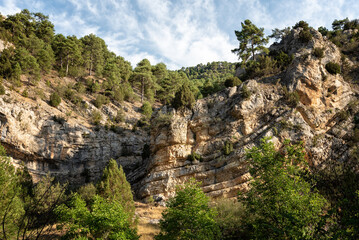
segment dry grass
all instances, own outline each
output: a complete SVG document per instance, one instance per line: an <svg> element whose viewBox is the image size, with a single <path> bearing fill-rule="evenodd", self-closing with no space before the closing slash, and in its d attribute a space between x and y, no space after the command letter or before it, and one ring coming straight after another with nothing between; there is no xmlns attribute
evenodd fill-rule
<svg viewBox="0 0 359 240"><path fill-rule="evenodd" d="M158 234L160 230L159 227L158 223L162 216L162 212L164 211L165 207L157 206L152 205L154 204L146 204L137 202L135 203L136 209L136 214L138 217L138 232L141 236L140 240L152 240L156 234Z"/></svg>

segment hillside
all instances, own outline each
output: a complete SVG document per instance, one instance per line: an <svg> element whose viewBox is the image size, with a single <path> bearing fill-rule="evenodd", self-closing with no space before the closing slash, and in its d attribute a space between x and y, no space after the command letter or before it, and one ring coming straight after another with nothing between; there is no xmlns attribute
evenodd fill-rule
<svg viewBox="0 0 359 240"><path fill-rule="evenodd" d="M24 11L1 20L0 61L2 81L1 86L0 109L1 142L15 166L27 168L35 182L49 174L62 183L67 182L72 191L88 183L98 182L109 160L114 159L122 166L130 183L137 201L152 201L162 205L176 193L176 186L187 182L193 177L201 182L201 188L212 200L224 198L236 198L239 192L248 192L251 178L246 151L258 145L263 137L270 137L276 149L281 150L286 139L294 143L302 142L306 160L313 174L324 175L337 174L334 178L316 185L321 191L326 185L332 185L345 174L339 170L343 163L354 163L353 172L357 169L359 134L358 48L359 44L357 27L348 29L343 25L339 30L326 32L322 29L316 30L300 23L289 30L265 52L253 56L253 60L244 61L240 64L217 62L171 71L162 63L154 66L145 58L133 69L129 62L109 51L104 41L95 35L82 37L55 35L52 25L45 16ZM141 217L148 217L143 212L144 206L137 203Z"/></svg>

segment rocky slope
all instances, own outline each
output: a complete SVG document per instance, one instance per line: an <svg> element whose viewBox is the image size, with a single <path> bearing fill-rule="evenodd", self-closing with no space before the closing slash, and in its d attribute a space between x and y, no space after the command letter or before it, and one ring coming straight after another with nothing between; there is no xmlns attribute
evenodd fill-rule
<svg viewBox="0 0 359 240"><path fill-rule="evenodd" d="M312 29L313 40L306 44L299 41L299 28L271 48L294 54L294 60L284 72L261 79L249 80L237 87L233 87L203 99L197 101L193 110L179 111L164 107L153 115L151 131L139 130L133 131L131 126L142 116L138 111L140 105L125 103L121 106L125 111L127 119L132 125L125 124L121 130L115 132L90 125L87 119L75 113L62 123L54 120L53 116L65 116L69 109L65 102L56 110L40 99L30 100L9 89L0 99L1 142L6 148L16 164L24 162L35 179L45 174L50 173L59 179L77 185L98 179L104 166L110 158L116 159L124 168L138 198L142 199L151 196L156 200L166 199L174 194L175 186L192 177L202 181L204 191L213 197L234 197L240 191L247 188L249 177L245 156L245 150L254 146L263 136L271 136L274 143L279 147L284 139L300 140L304 141L310 163L315 166L331 159L348 159L354 124L353 119L358 110L355 102L357 98L349 84L345 82L340 74L330 75L325 68L325 63L332 62L340 63L341 59L340 52L336 46L322 38L321 34ZM112 117L119 107L111 104L102 108L103 122ZM324 47L325 57L321 59L316 58L312 53L314 47ZM191 161L186 157L193 153L201 154L202 160ZM299 103L291 102L292 91L299 94ZM243 92L245 84L251 93L250 98L244 98ZM233 146L233 151L224 151L224 145ZM88 115L95 107L88 101ZM165 121L162 116L167 116L171 121Z"/></svg>
<svg viewBox="0 0 359 240"><path fill-rule="evenodd" d="M279 147L284 139L299 140L304 141L310 163L314 166L331 159L343 160L348 158L350 141L353 127L352 116L344 122L341 116L349 111L357 111L356 100L349 84L345 82L340 74L334 75L329 74L325 68L326 63L331 62L340 63L341 59L340 52L334 44L323 39L320 33L313 30L314 39L307 44L302 44L298 38L300 29L292 31L280 44L273 45L272 49L284 51L294 55L294 60L286 71L274 76L255 80L250 80L237 87L230 88L205 99L197 101L193 111L177 112L163 108L163 112L169 112L173 115L171 124L162 128L154 129L151 133L151 143L153 155L148 168L148 175L141 182L139 191L140 197L155 195L155 199L165 199L174 194L175 186L192 177L202 181L204 191L213 197L235 197L238 192L246 188L250 176L246 170L245 150L255 146L263 136L271 136L275 144ZM313 47L324 47L325 58L318 59L312 55ZM202 161L193 161L187 160L187 155L195 152L202 156ZM248 99L243 98L242 90L244 85L253 93ZM299 96L299 103L290 103L292 92L297 92ZM226 155L224 149L225 144L233 146L233 152Z"/></svg>

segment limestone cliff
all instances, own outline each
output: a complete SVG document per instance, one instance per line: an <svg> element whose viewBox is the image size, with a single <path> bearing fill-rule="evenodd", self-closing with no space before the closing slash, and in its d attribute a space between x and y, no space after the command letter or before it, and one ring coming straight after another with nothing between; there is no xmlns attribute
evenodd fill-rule
<svg viewBox="0 0 359 240"><path fill-rule="evenodd" d="M50 173L62 181L67 181L74 185L78 185L98 179L104 166L110 158L116 159L124 168L137 196L142 199L153 195L155 199L166 199L174 194L175 186L192 177L202 181L204 191L211 197L234 197L240 191L247 188L249 177L245 155L246 149L253 147L263 136L271 136L274 143L279 147L284 139L300 140L304 141L310 163L315 166L330 159L347 159L349 155L352 131L354 125L353 120L357 113L356 97L351 87L340 74L334 75L327 72L325 66L329 61L340 63L341 59L340 52L334 44L322 38L319 32L311 30L314 37L309 43L301 43L298 38L300 29L294 30L279 43L272 46L272 50L282 50L294 55L294 60L285 71L261 79L249 80L236 87L228 88L204 99L198 100L193 109L176 111L166 106L158 110L151 119L151 131L132 128L141 116L138 104L123 103L128 122L121 129L114 132L102 127L95 127L89 124L88 117L95 107L87 100L88 108L84 114L70 113L65 121L57 121L55 117L68 115L69 109L66 103L62 103L58 109L51 107L40 99L30 100L7 88L6 95L0 96L0 115L1 141L16 164L25 163L34 178ZM103 122L112 117L119 107L111 104L102 108ZM314 47L324 48L325 58L317 59L312 53ZM187 156L193 153L201 154L202 159L198 161L190 161ZM294 92L299 95L299 102L290 102ZM249 98L244 98L245 85L251 93ZM225 146L233 147L233 151L223 151ZM169 117L165 121L160 117L165 115ZM347 117L343 117L348 112Z"/></svg>
<svg viewBox="0 0 359 240"><path fill-rule="evenodd" d="M272 50L282 50L289 53L294 54L294 60L285 72L270 77L247 81L240 86L227 89L205 99L198 100L193 111L178 112L164 108L163 112L169 112L173 115L171 124L162 128L154 129L151 133L151 144L153 153L148 169L148 174L141 183L139 193L142 198L153 194L157 198L166 198L173 195L175 186L193 177L203 182L203 190L211 197L234 197L241 190L246 189L249 176L246 170L245 150L254 146L263 136L271 136L275 144L279 147L284 139L299 140L304 141L310 163L315 166L324 161L331 159L343 160L348 158L349 150L348 140L353 128L352 117L343 122L339 115L349 111L357 111L356 103L350 85L344 81L340 74L334 75L329 74L325 68L326 63L331 62L341 63L340 52L335 45L328 41L324 40L319 32L312 30L313 40L305 44L298 39L300 29L293 31L278 44L272 46ZM314 47L324 48L325 57L320 60L311 54ZM195 152L203 156L201 161L188 161L186 156ZM293 106L288 101L292 92L296 92L299 96L299 102ZM252 95L247 99L243 98L242 90L245 84ZM223 148L227 144L233 145L233 152L226 155Z"/></svg>

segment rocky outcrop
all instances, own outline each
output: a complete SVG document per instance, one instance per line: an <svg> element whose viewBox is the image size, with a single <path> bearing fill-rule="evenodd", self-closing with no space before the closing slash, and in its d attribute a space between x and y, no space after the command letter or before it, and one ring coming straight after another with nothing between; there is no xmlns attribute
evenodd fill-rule
<svg viewBox="0 0 359 240"><path fill-rule="evenodd" d="M298 39L300 28L293 31L279 43L272 46L271 50L282 51L293 54L294 59L287 69L279 74L260 79L246 81L239 86L226 89L207 98L198 100L193 109L176 111L165 106L155 113L151 121L152 129L148 131L133 127L141 117L136 104L123 103L127 121L115 131L91 125L87 119L95 108L89 99L84 100L87 106L84 116L76 114L65 121L60 121L53 116L64 116L69 112L69 108L63 102L56 110L40 99L30 100L13 91L7 90L8 94L0 97L0 119L1 141L16 164L24 163L35 179L49 173L61 180L77 185L98 179L105 165L110 158L116 159L124 168L138 198L146 198L150 196L159 201L174 195L175 187L193 177L202 182L203 189L210 197L235 197L239 191L247 189L250 177L245 156L246 150L256 145L262 137L271 136L276 146L280 147L284 139L304 142L310 164L315 167L328 160L346 160L350 152L349 145L353 127L353 116L357 108L350 85L344 81L340 74L330 75L325 68L326 62L341 62L340 53L336 46L322 38L319 32L312 30L313 38L309 43L303 43ZM103 124L116 115L119 106L110 104L102 108ZM317 59L312 53L314 47L322 47L325 52L325 58ZM288 104L291 95L298 94L300 101ZM200 154L201 160L188 160L191 154ZM244 98L243 92L244 86L251 92L250 97ZM348 112L350 116L342 117Z"/></svg>
<svg viewBox="0 0 359 240"><path fill-rule="evenodd" d="M344 110L351 100L353 94L349 85L343 79L341 75L330 75L325 68L325 64L331 61L340 63L340 53L334 44L323 39L319 32L312 30L313 40L306 44L302 43L298 38L300 29L293 31L271 50L283 51L294 55L294 60L285 72L265 79L250 80L237 87L230 88L205 99L198 100L193 111L179 111L163 109L164 112L169 112L173 115L171 124L165 127L153 130L151 134L151 144L153 154L148 167L148 175L142 181L139 196L144 198L153 195L165 199L173 195L175 190L175 186L184 182L193 177L202 182L203 189L210 197L235 197L238 192L246 189L250 177L247 171L247 165L245 157L246 150L254 146L263 136L271 136L274 143L279 147L284 139L303 140L312 166L329 159L343 159L348 157L348 146L340 134L335 133L339 127L338 113ZM286 99L291 92L296 92L299 96L299 101L295 107L287 105ZM312 53L314 47L322 47L325 51L325 57L321 59L314 57ZM199 153L202 157L202 161L191 161L186 157L192 153ZM241 94L244 84L252 93L249 99L244 99ZM224 151L225 144L233 144L233 151L229 154ZM344 133L348 133L352 127L348 126Z"/></svg>
<svg viewBox="0 0 359 240"><path fill-rule="evenodd" d="M59 180L63 182L68 182L74 186L83 184L87 182L96 180L101 174L104 167L110 158L116 159L124 168L128 173L142 164L142 156L143 147L148 140L147 134L142 131L133 132L125 127L114 132L101 127L98 128L85 123L79 123L80 119L67 118L57 109L49 106L48 104L39 99L35 101L25 98L12 91L11 95L0 98L0 114L1 141L16 164L24 163L35 180L48 173L54 176ZM65 108L64 103L58 108ZM106 118L106 114L102 117Z"/></svg>

